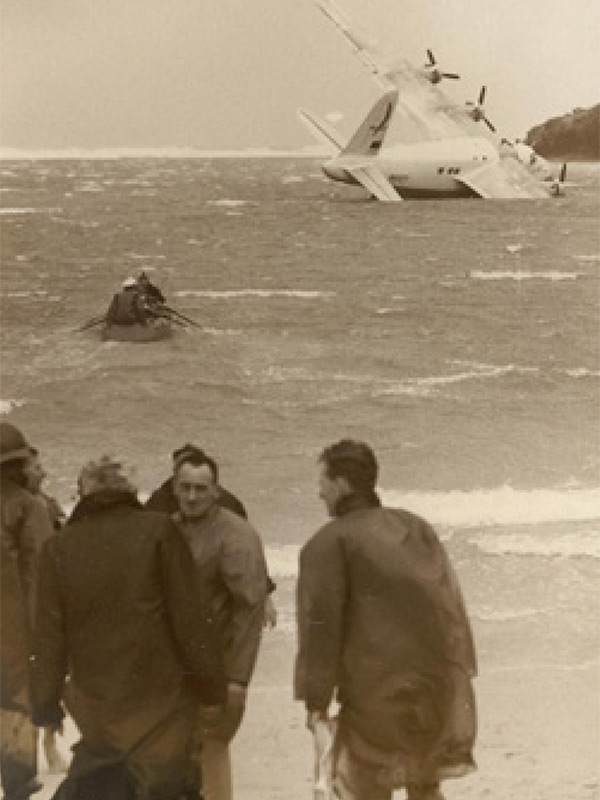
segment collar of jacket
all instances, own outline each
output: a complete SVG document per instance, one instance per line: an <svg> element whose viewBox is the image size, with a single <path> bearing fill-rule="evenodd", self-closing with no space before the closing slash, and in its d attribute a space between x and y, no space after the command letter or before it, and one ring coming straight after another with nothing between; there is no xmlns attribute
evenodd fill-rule
<svg viewBox="0 0 600 800"><path fill-rule="evenodd" d="M88 495L82 498L75 507L67 523L68 524L94 516L105 510L119 506L141 509L142 506L136 495L128 491L109 489L105 489Z"/></svg>
<svg viewBox="0 0 600 800"><path fill-rule="evenodd" d="M341 498L336 505L335 510L335 516L338 517L344 516L352 511L370 508L381 507L381 502L375 491L361 493L356 492Z"/></svg>
<svg viewBox="0 0 600 800"><path fill-rule="evenodd" d="M217 501L201 516L195 517L186 517L179 511L175 512L172 516L173 521L184 527L192 527L213 521L219 513L221 508Z"/></svg>

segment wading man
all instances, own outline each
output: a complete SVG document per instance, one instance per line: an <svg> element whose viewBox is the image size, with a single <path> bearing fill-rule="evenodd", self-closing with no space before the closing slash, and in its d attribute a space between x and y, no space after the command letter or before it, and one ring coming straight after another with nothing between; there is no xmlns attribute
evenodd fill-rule
<svg viewBox="0 0 600 800"><path fill-rule="evenodd" d="M326 449L321 456L320 494L333 520L318 531L301 550L297 599L299 648L296 665L295 694L307 707L309 728L321 734L324 724L335 732L333 751L333 786L343 800L391 800L394 789L406 787L409 800L443 800L439 785L444 778L462 776L473 769L472 750L476 726L474 701L471 684L476 668L472 638L459 587L445 552L430 524L407 511L383 508L375 491L378 469L374 453L365 443L344 440ZM328 709L335 696L341 708L335 723L328 719Z"/></svg>
<svg viewBox="0 0 600 800"><path fill-rule="evenodd" d="M229 744L240 726L245 706L247 688L253 673L260 643L267 586L267 576L264 554L259 536L248 522L236 514L220 506L217 466L213 459L201 452L183 454L176 464L173 487L181 510L174 517L189 545L196 563L200 580L208 593L215 621L224 643L225 678L227 682L227 700L224 712L216 722L207 722L201 710L197 727L197 745L190 772L199 774L201 768L204 780L204 795L207 800L232 800L232 782Z"/></svg>

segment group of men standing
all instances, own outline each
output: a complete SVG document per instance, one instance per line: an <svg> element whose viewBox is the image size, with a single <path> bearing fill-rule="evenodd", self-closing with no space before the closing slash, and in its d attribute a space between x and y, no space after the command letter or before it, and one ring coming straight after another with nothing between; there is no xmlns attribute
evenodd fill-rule
<svg viewBox="0 0 600 800"><path fill-rule="evenodd" d="M81 734L67 775L54 800L229 800L233 797L229 745L240 725L265 623L276 624L262 543L238 499L220 486L217 462L197 447L187 444L173 452L173 475L142 506L120 463L106 456L84 466L77 481L80 498L64 528L53 532L48 511L28 490L23 475L34 451L15 427L0 422L0 453L2 464L2 713L59 731L66 708ZM294 694L306 704L308 729L333 744L325 771L336 797L346 800L390 800L395 788L406 786L410 800L441 800L440 781L472 770L475 712L471 681L476 669L473 642L459 587L445 552L430 525L408 512L382 508L375 490L378 468L373 451L363 443L343 439L321 454L320 494L332 519L302 548L297 589L298 645ZM34 752L2 730L2 781L6 800L29 797L37 788ZM333 700L340 705L336 718L329 717Z"/></svg>

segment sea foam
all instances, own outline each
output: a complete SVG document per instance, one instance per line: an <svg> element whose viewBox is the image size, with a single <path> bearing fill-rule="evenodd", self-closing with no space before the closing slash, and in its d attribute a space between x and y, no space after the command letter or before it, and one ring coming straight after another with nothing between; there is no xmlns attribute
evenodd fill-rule
<svg viewBox="0 0 600 800"><path fill-rule="evenodd" d="M456 528L462 529L460 536L481 551L490 555L511 555L553 557L589 556L600 559L600 538L595 530L585 529L564 531L532 529L534 525L543 523L600 521L600 488L555 490L549 489L521 490L506 486L488 490L438 492L415 492L379 489L378 493L386 506L407 509L435 525L442 541L452 538ZM266 556L271 574L278 577L296 577L298 568L299 545L267 545ZM513 530L517 526L532 526L530 530ZM506 530L497 530L503 526L511 526Z"/></svg>
<svg viewBox="0 0 600 800"><path fill-rule="evenodd" d="M222 299L245 297L269 298L274 297L286 297L303 299L326 298L334 296L334 292L324 291L318 291L286 290L288 289L274 290L242 289L240 290L225 290L221 291L213 290L181 290L174 293L176 297L203 297L217 299Z"/></svg>
<svg viewBox="0 0 600 800"><path fill-rule="evenodd" d="M504 486L496 488L466 491L434 492L408 492L394 489L381 491L381 497L386 505L406 508L424 517L433 524L465 528L500 525L531 524L600 520L600 488L572 489L541 489L523 490Z"/></svg>

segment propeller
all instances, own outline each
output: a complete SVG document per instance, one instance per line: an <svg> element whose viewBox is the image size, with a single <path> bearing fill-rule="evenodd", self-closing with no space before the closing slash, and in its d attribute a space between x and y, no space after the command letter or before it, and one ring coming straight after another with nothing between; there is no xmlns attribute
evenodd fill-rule
<svg viewBox="0 0 600 800"><path fill-rule="evenodd" d="M469 116L476 122L483 121L492 132L496 131L495 127L485 115L484 103L487 89L486 86L482 86L479 95L478 100L476 104L471 101L467 101L466 105L470 107L468 111Z"/></svg>
<svg viewBox="0 0 600 800"><path fill-rule="evenodd" d="M453 73L443 72L438 69L436 65L437 63L435 58L431 49L427 49L428 61L425 65L426 75L427 79L434 85L440 82L443 78L452 79L459 79L460 75Z"/></svg>

